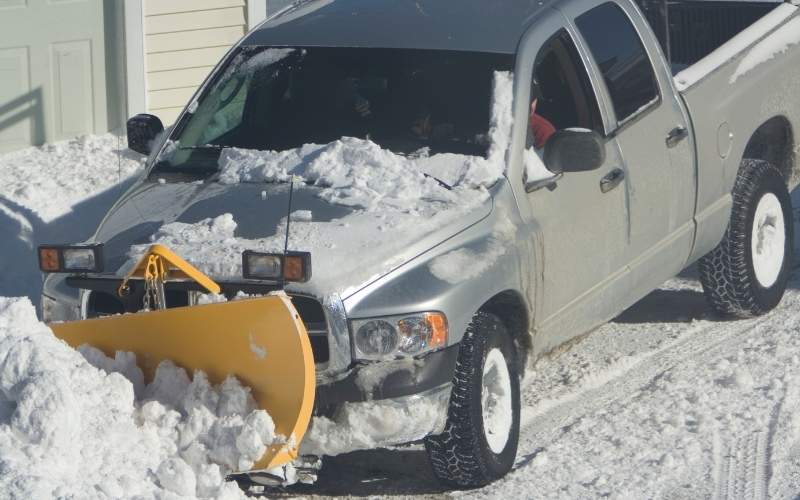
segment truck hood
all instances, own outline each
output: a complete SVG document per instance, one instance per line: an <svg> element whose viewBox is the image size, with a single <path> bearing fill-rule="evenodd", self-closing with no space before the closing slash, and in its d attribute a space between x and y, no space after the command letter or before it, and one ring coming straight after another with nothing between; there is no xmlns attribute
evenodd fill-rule
<svg viewBox="0 0 800 500"><path fill-rule="evenodd" d="M105 272L123 276L152 242L163 243L217 281L241 281L241 252L246 249L269 252L282 252L289 209L289 184L241 183L228 185L213 182L163 183L143 181L132 188L110 211L95 234L95 241L104 244ZM312 279L307 283L290 286L295 291L309 293L322 297L334 293L344 298L487 216L491 211L491 197L486 190L475 189L467 196L459 195L468 202L443 205L439 203L426 204L419 210L375 211L328 201L319 195L322 189L295 182L292 199L289 250L312 252Z"/></svg>

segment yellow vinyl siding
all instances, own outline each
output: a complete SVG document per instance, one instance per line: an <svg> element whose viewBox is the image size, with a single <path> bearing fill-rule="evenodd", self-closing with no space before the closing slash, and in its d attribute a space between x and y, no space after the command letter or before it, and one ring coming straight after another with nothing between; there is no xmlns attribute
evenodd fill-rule
<svg viewBox="0 0 800 500"><path fill-rule="evenodd" d="M161 90L188 87L196 87L200 85L213 68L211 65L206 67L192 68L169 71L164 71L149 73L148 84L149 82L148 91L151 92Z"/></svg>
<svg viewBox="0 0 800 500"><path fill-rule="evenodd" d="M145 0L144 7L146 16L152 16L184 12L195 12L195 11L216 9L230 7L243 7L245 4L244 0Z"/></svg>
<svg viewBox="0 0 800 500"><path fill-rule="evenodd" d="M247 27L245 0L144 0L144 19L148 107L149 112L158 115L166 125L171 124L199 86L229 48L245 34Z"/></svg>
<svg viewBox="0 0 800 500"><path fill-rule="evenodd" d="M226 46L230 47L235 42L245 34L244 26L234 26L232 27L227 27L168 33L155 34L146 36L146 51L148 54L207 47Z"/></svg>
<svg viewBox="0 0 800 500"><path fill-rule="evenodd" d="M184 106L183 105L178 107L164 108L152 108L148 111L153 114L159 117L163 123L167 126L173 124L182 110L183 110Z"/></svg>
<svg viewBox="0 0 800 500"><path fill-rule="evenodd" d="M243 7L234 7L230 8L152 16L147 17L144 32L148 35L224 27L234 27L241 28L245 23L245 13Z"/></svg>
<svg viewBox="0 0 800 500"><path fill-rule="evenodd" d="M147 55L146 62L148 70L152 72L208 66L208 61L218 61L227 51L230 47L223 46L156 53Z"/></svg>
<svg viewBox="0 0 800 500"><path fill-rule="evenodd" d="M153 91L150 92L150 106L153 108L179 107L187 104L197 88L193 86L187 87Z"/></svg>

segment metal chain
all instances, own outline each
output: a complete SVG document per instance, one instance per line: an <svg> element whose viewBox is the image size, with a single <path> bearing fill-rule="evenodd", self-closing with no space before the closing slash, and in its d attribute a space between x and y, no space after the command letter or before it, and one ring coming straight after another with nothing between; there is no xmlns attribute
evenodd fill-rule
<svg viewBox="0 0 800 500"><path fill-rule="evenodd" d="M164 263L158 256L151 256L147 264L144 282L143 310L147 311L166 309L166 303L164 289L164 276L166 272Z"/></svg>

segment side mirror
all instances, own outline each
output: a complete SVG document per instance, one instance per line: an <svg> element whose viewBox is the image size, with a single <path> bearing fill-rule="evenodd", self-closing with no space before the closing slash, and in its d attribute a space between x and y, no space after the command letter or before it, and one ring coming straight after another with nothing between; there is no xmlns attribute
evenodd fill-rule
<svg viewBox="0 0 800 500"><path fill-rule="evenodd" d="M584 129L566 129L558 131L550 137L545 147L544 154L544 162L548 169L555 174L571 172L581 172L599 169L604 164L606 157L606 151L602 136L595 131Z"/></svg>
<svg viewBox="0 0 800 500"><path fill-rule="evenodd" d="M149 155L152 149L153 142L164 129L164 127L160 119L156 116L148 114L139 114L127 120L127 134L128 148L144 155Z"/></svg>

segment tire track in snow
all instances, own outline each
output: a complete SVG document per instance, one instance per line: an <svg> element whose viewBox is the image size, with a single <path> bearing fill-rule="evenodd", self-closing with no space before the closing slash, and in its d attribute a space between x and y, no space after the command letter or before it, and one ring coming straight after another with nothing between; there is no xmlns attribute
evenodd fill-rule
<svg viewBox="0 0 800 500"><path fill-rule="evenodd" d="M656 349L620 361L611 367L592 377L576 389L554 400L545 400L535 407L523 407L522 430L517 464L512 474L530 465L542 448L547 446L573 424L603 408L608 408L610 404L637 397L641 390L658 381L665 373L682 364L692 364L695 360L711 357L714 351L735 351L747 338L747 334L772 318L771 314L763 317L732 322L712 322L704 319L686 330L676 340Z"/></svg>
<svg viewBox="0 0 800 500"><path fill-rule="evenodd" d="M762 500L766 499L767 467L767 444L768 434L765 430L742 436L726 446L726 452L715 457L719 462L719 472L716 476L714 499L719 500Z"/></svg>
<svg viewBox="0 0 800 500"><path fill-rule="evenodd" d="M800 469L798 465L800 461L800 418L798 414L800 407L800 376L795 373L789 372L783 379L785 389L784 396L773 415L770 427L770 448L768 468L769 475L768 490L770 498L777 498L783 496L789 491L800 492ZM774 447L778 443L782 443L781 447ZM789 367L787 371L792 369L797 367Z"/></svg>

